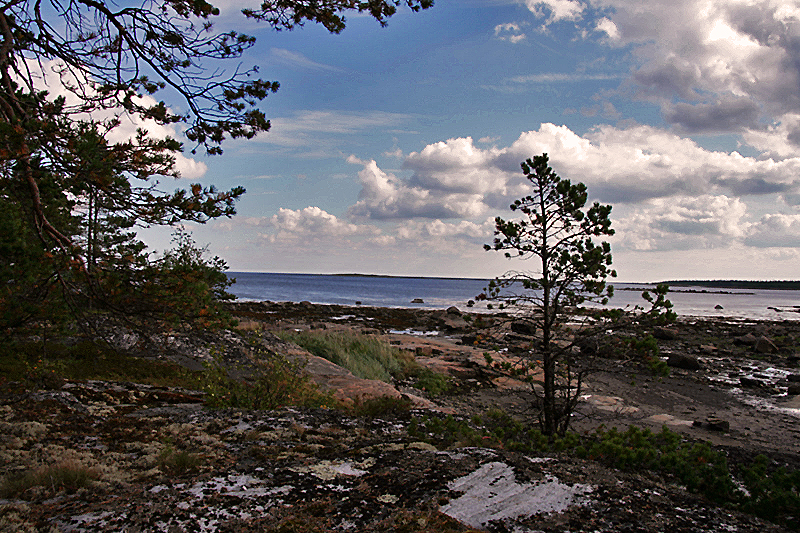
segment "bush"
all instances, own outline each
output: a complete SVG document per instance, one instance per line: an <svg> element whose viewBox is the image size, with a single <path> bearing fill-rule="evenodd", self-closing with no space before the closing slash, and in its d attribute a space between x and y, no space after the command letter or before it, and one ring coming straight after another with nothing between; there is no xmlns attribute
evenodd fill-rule
<svg viewBox="0 0 800 533"><path fill-rule="evenodd" d="M759 455L749 467L744 470L743 477L745 487L748 492L748 496L742 504L742 509L772 521L785 523L795 530L800 530L800 471L787 472L784 468L779 468L770 473L768 469L770 461L766 456Z"/></svg>
<svg viewBox="0 0 800 533"><path fill-rule="evenodd" d="M259 351L260 358L254 365L245 371L252 376L246 380L234 379L218 357L213 364L205 364L205 370L197 375L195 386L206 393L206 405L216 408L236 408L269 410L288 405L295 405L307 407L331 406L337 404L330 395L324 393L305 375L302 365L290 361L284 357L277 354Z"/></svg>
<svg viewBox="0 0 800 533"><path fill-rule="evenodd" d="M404 418L408 416L412 407L412 401L406 397L397 397L384 396L362 400L357 400L352 407L351 410L354 415L370 418L376 418L390 416Z"/></svg>

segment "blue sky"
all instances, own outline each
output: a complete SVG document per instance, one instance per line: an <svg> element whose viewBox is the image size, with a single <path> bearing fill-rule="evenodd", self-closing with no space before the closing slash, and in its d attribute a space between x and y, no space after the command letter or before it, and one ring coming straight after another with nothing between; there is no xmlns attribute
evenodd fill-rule
<svg viewBox="0 0 800 533"><path fill-rule="evenodd" d="M434 8L417 14L401 8L385 29L367 16L350 15L344 33L332 36L318 26L277 33L237 16L241 3L223 3L218 29L233 26L259 39L242 63L260 65L260 77L281 82L281 89L263 102L273 130L249 141L228 142L221 157L193 156L180 161L185 179L226 188L241 184L249 191L239 203L237 217L190 228L196 241L225 259L233 271L251 271L495 277L510 269L525 270L536 266L483 251L482 244L491 242L494 216L512 216L507 205L527 192L518 163L546 151L560 176L586 183L592 199L612 204L614 264L622 281L677 279L797 279L800 254L800 2L757 0L646 1L636 0L437 0ZM169 235L157 231L144 234L153 247L163 251Z"/></svg>

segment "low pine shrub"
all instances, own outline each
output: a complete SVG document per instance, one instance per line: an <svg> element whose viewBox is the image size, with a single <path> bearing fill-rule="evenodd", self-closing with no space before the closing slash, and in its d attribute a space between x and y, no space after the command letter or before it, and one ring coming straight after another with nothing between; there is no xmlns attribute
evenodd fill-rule
<svg viewBox="0 0 800 533"><path fill-rule="evenodd" d="M630 471L650 471L673 481L720 504L730 506L783 525L793 530L800 530L800 471L787 472L784 468L770 468L770 461L764 456L758 456L751 465L742 469L741 479L735 478L731 472L725 454L712 448L708 443L687 441L679 434L665 427L658 433L632 426L623 432L613 428L606 430L602 428L583 437L570 433L560 438L549 439L537 430L514 420L503 411L492 411L481 417L475 417L470 421L456 419L452 417L412 420L411 435L441 446L479 446L510 449L528 453L568 453L584 459L597 461L614 468Z"/></svg>

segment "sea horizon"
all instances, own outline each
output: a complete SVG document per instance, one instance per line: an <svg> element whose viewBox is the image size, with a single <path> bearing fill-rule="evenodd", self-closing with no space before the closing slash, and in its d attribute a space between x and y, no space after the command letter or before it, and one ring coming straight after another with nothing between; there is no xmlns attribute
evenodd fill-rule
<svg viewBox="0 0 800 533"><path fill-rule="evenodd" d="M464 276L455 276L413 275L366 273L348 272L330 273L288 272L255 271L226 271L228 275L245 274L296 275L301 276L325 276L379 278L462 280L468 280L489 281L503 276L488 277ZM651 285L668 284L682 285L695 283L702 284L732 284L736 283L751 284L797 284L800 290L800 279L794 280L788 279L776 280L731 278L727 279L685 279L650 281L627 281L613 278L606 281L611 285L617 284L634 285Z"/></svg>
<svg viewBox="0 0 800 533"><path fill-rule="evenodd" d="M455 306L464 311L489 312L487 303L478 298L492 278L472 278L346 274L275 273L263 272L229 272L228 276L238 281L228 290L241 301L283 301L356 306L439 309ZM668 297L679 316L713 317L739 319L800 320L800 290L781 288L782 289L712 286L708 282L698 285L687 283L670 292ZM656 287L657 283L621 282L614 280L609 283L615 287L614 295L607 307L624 309L649 308L649 304L641 296L641 291Z"/></svg>

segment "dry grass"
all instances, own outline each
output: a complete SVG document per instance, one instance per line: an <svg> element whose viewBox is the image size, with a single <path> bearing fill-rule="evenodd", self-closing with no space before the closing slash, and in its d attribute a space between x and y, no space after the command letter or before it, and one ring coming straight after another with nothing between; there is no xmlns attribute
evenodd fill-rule
<svg viewBox="0 0 800 533"><path fill-rule="evenodd" d="M39 487L45 491L53 494L63 491L72 493L82 488L88 487L99 477L95 470L75 461L65 461L59 463L38 468L21 473L6 475L0 484L0 497L7 498L23 498L26 492Z"/></svg>

